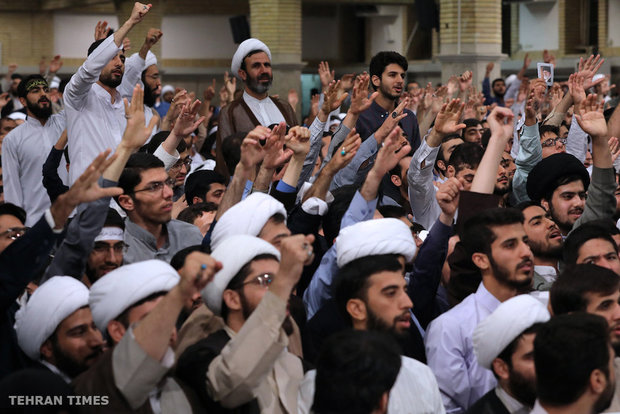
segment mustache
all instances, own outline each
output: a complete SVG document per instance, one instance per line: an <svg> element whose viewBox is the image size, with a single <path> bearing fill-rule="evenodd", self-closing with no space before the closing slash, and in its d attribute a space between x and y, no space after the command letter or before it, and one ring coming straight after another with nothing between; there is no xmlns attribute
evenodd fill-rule
<svg viewBox="0 0 620 414"><path fill-rule="evenodd" d="M533 266L533 261L530 259L525 259L517 265L517 269L521 269L522 267L529 266Z"/></svg>
<svg viewBox="0 0 620 414"><path fill-rule="evenodd" d="M580 207L576 207L568 211L569 214L582 214L584 210Z"/></svg>

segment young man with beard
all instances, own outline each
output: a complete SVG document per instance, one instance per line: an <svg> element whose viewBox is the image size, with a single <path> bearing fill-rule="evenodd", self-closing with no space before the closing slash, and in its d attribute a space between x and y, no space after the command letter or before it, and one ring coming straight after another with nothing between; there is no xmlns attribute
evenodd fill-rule
<svg viewBox="0 0 620 414"><path fill-rule="evenodd" d="M576 312L584 312L599 315L607 321L611 345L617 356L620 351L620 279L617 274L610 270L591 264L579 264L569 268L561 274L551 290L549 303L551 311L554 315L570 314ZM613 401L609 411L614 412L620 410L620 390L616 389ZM620 358L616 357L614 361L614 369L616 373L620 372Z"/></svg>
<svg viewBox="0 0 620 414"><path fill-rule="evenodd" d="M482 93L484 94L485 100L484 105L491 105L494 103L501 107L505 106L504 101L504 96L506 92L506 84L503 78L498 78L493 80L492 84L490 83L489 76L494 67L494 62L487 63L485 75L482 84ZM493 96L491 94L491 87L492 88Z"/></svg>
<svg viewBox="0 0 620 414"><path fill-rule="evenodd" d="M608 327L601 316L580 313L569 315L562 315L554 317L540 328L534 341L534 358L537 382L537 400L531 414L547 414L566 413L585 414L600 413L610 406L616 384L613 362L614 353L609 342Z"/></svg>
<svg viewBox="0 0 620 414"><path fill-rule="evenodd" d="M477 291L464 299L461 303L432 321L427 330L425 341L428 364L437 378L447 412L462 413L497 384L492 372L478 365L473 351L472 334L477 325L489 315L504 301L530 288L534 266L532 253L527 243L527 236L523 228L523 215L517 209L495 208L478 213L465 222L460 242L473 263L480 271L482 279Z"/></svg>
<svg viewBox="0 0 620 414"><path fill-rule="evenodd" d="M289 128L298 124L294 110L288 103L280 99L268 96L268 92L271 87L273 79L271 61L271 54L269 48L258 39L250 38L240 44L232 59L231 68L231 74L244 82L244 91L242 97L225 106L220 113L217 135L217 149L220 154L221 143L234 133L243 132L249 132L259 125L268 126L285 121Z"/></svg>
<svg viewBox="0 0 620 414"><path fill-rule="evenodd" d="M66 126L66 122L64 113L52 115L52 110L47 81L40 75L31 75L18 85L18 93L22 102L26 108L28 116L26 122L9 133L3 140L2 162L4 183L4 193L5 201L23 207L27 213L26 225L31 226L38 221L51 203L43 184L42 167L46 160L50 150L59 138ZM67 181L67 173L63 163L58 169L59 177Z"/></svg>
<svg viewBox="0 0 620 414"><path fill-rule="evenodd" d="M548 321L550 317L549 313L542 303L529 295L519 295L504 302L487 318L478 325L474 332L473 338L474 350L479 364L492 371L498 381L497 386L486 394L467 410L466 414L527 414L534 405L536 397L536 379L533 358L534 347L533 342L541 323Z"/></svg>
<svg viewBox="0 0 620 414"><path fill-rule="evenodd" d="M238 235L226 239L213 250L212 257L221 262L223 267L215 276L214 280L202 292L203 299L210 310L224 319L225 327L186 349L179 359L176 373L197 392L209 412L286 413L297 413L297 392L303 377L302 361L286 349L291 326L287 308L289 297L301 275L304 264L312 259L312 236L297 235L285 238L279 251L263 240L248 235Z"/></svg>
<svg viewBox="0 0 620 414"><path fill-rule="evenodd" d="M563 254L564 260L564 264L568 266L582 263L593 264L610 269L620 276L620 259L618 255L618 248L614 240L608 230L598 221L594 221L585 224L577 228L569 234L565 241Z"/></svg>
<svg viewBox="0 0 620 414"><path fill-rule="evenodd" d="M543 209L539 204L531 201L527 201L519 204L517 208L522 211L524 218L524 229L528 238L528 244L534 256L534 264L533 289L540 291L548 291L557 277L558 273L559 261L562 256L563 239L560 231L548 212Z"/></svg>
<svg viewBox="0 0 620 414"><path fill-rule="evenodd" d="M404 89L406 74L408 63L405 57L396 52L390 51L383 51L376 54L370 61L369 72L371 83L373 90L379 93L368 109L360 114L355 126L363 142L372 135L383 123L388 116L397 117L393 112L398 105ZM399 121L399 125L414 151L420 146L420 132L416 115L408 109L404 109L405 117Z"/></svg>
<svg viewBox="0 0 620 414"><path fill-rule="evenodd" d="M60 376L68 383L95 363L98 358L103 352L104 343L101 333L95 325L88 303L89 291L81 282L67 276L55 276L36 289L29 300L16 314L15 327L19 346L29 358Z"/></svg>
<svg viewBox="0 0 620 414"><path fill-rule="evenodd" d="M397 219L380 219L362 222L343 229L337 239L338 261L340 268L334 284L335 301L339 312L353 329L383 332L394 336L402 345L404 338L408 335L412 322L410 313L413 305L407 291L408 284L404 276L404 266L406 261L410 261L415 250L415 245L410 231L406 225ZM420 362L403 355L401 359L401 369L390 394L387 412L429 413L445 413L435 378L429 368ZM310 371L306 376L300 392L300 412L308 413L314 396L316 371ZM375 234L382 228L386 236L372 247L364 240Z"/></svg>
<svg viewBox="0 0 620 414"><path fill-rule="evenodd" d="M583 130L592 137L593 172L591 184L589 175L583 164L573 156L565 153L553 154L539 162L532 170L527 179L527 194L531 200L540 201L541 205L549 212L564 236L582 224L592 220L612 218L616 210L616 202L614 191L616 187L615 176L607 138L608 129L603 115L598 109L595 95L589 95L582 105L581 110L582 115L575 116Z"/></svg>
<svg viewBox="0 0 620 414"><path fill-rule="evenodd" d="M94 42L89 49L88 58L73 76L65 89L64 98L67 123L69 156L71 160L69 175L69 183L74 182L98 153L108 148L116 148L120 142L127 122L123 100L116 88L122 83L125 69L125 56L122 48L122 42L132 28L141 21L151 6L136 2L129 18L114 34L105 39ZM135 85L137 81L131 81L131 90Z"/></svg>

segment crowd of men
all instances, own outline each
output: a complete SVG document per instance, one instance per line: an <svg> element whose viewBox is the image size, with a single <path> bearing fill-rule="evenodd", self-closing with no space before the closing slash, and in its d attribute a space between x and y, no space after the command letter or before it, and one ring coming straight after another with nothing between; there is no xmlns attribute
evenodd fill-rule
<svg viewBox="0 0 620 414"><path fill-rule="evenodd" d="M237 47L215 106L215 80L197 100L196 93L162 85L156 57L150 50L164 34L150 28L138 52L126 57L126 39L152 7L136 2L130 17L115 32L100 21L83 65L66 81L54 76L63 64L59 56L42 66L42 74L19 76L12 65L2 84L0 131L4 201L0 206L0 288L2 303L0 346L0 401L2 412L201 413L592 413L620 411L620 258L620 185L620 112L607 77L597 73L604 61L599 55L580 59L577 70L564 82L525 77L531 63L527 55L518 74L490 81L491 63L479 91L469 70L441 86L421 85L407 78L408 60L397 52L383 51L373 56L367 72L336 77L326 61L317 68L323 88L312 100L309 114L297 114L298 95L292 90L287 100L268 95L273 78L270 48L258 39L247 39ZM553 56L545 52L545 63L555 65Z"/></svg>

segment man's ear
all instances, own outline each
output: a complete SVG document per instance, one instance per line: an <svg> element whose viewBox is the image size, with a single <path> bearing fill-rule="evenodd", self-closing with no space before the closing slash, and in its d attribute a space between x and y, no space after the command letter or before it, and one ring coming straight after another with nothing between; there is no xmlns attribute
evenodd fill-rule
<svg viewBox="0 0 620 414"><path fill-rule="evenodd" d="M545 199L541 199L540 203L542 208L546 210L547 212L551 211L549 209L549 202Z"/></svg>
<svg viewBox="0 0 620 414"><path fill-rule="evenodd" d="M593 392L598 395L602 394L605 390L607 386L609 380L607 376L599 369L594 369L590 375L590 387Z"/></svg>
<svg viewBox="0 0 620 414"><path fill-rule="evenodd" d="M371 81L373 85L377 88L379 87L381 82L381 78L379 76L375 75L374 74L371 78Z"/></svg>
<svg viewBox="0 0 620 414"><path fill-rule="evenodd" d="M41 345L40 350L41 358L44 360L49 361L53 359L53 351L52 346L51 339L48 339Z"/></svg>
<svg viewBox="0 0 620 414"><path fill-rule="evenodd" d="M205 201L204 200L197 196L194 196L192 200L192 203L195 204L201 203Z"/></svg>
<svg viewBox="0 0 620 414"><path fill-rule="evenodd" d="M27 107L27 102L25 98L20 97L18 98L21 104L25 107Z"/></svg>
<svg viewBox="0 0 620 414"><path fill-rule="evenodd" d="M381 396L381 398L379 402L378 411L379 413L383 414L388 412L389 395L389 391L385 391Z"/></svg>
<svg viewBox="0 0 620 414"><path fill-rule="evenodd" d="M245 82L247 78L247 72L245 70L241 69L239 69L238 72L239 77Z"/></svg>
<svg viewBox="0 0 620 414"><path fill-rule="evenodd" d="M449 178L455 177L456 176L456 172L454 167L452 165L448 165L446 171L446 176Z"/></svg>
<svg viewBox="0 0 620 414"><path fill-rule="evenodd" d="M241 305L241 301L239 293L231 289L226 289L223 293L222 297L228 309L233 310L241 310L242 306Z"/></svg>
<svg viewBox="0 0 620 414"><path fill-rule="evenodd" d="M506 380L508 380L510 374L510 370L507 363L503 360L500 358L495 358L492 362L492 369L499 378Z"/></svg>
<svg viewBox="0 0 620 414"><path fill-rule="evenodd" d="M400 176L394 174L390 176L391 183L392 182L396 187L400 187L402 185L402 181Z"/></svg>
<svg viewBox="0 0 620 414"><path fill-rule="evenodd" d="M108 322L107 331L110 337L115 344L119 343L126 331L126 329L122 323L116 320L112 320Z"/></svg>
<svg viewBox="0 0 620 414"><path fill-rule="evenodd" d="M118 196L118 204L126 211L132 211L135 209L135 205L134 201L131 196L124 194Z"/></svg>
<svg viewBox="0 0 620 414"><path fill-rule="evenodd" d="M445 174L446 170L446 165L444 161L440 160L437 161L437 166L439 170L443 171Z"/></svg>
<svg viewBox="0 0 620 414"><path fill-rule="evenodd" d="M490 268L490 262L488 257L486 254L477 252L477 253L472 254L471 258L473 263L477 267L481 270L486 270Z"/></svg>
<svg viewBox="0 0 620 414"><path fill-rule="evenodd" d="M367 312L366 305L363 300L357 298L353 298L348 301L346 305L346 309L355 325L356 320L358 322L365 322L367 319Z"/></svg>

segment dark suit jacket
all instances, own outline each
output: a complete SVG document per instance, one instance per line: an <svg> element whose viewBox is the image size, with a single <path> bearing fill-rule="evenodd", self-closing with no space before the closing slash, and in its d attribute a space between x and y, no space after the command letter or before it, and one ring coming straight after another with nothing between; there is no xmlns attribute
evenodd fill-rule
<svg viewBox="0 0 620 414"><path fill-rule="evenodd" d="M465 414L510 414L508 410L501 401L500 401L495 392L495 389L492 389L467 410Z"/></svg>

